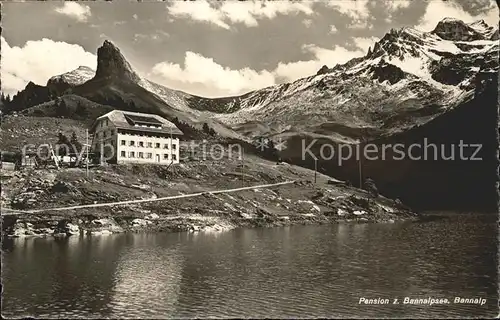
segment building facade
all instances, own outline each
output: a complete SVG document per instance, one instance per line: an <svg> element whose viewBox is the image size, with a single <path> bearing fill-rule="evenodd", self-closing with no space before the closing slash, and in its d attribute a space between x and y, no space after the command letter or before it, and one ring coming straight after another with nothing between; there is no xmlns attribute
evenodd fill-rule
<svg viewBox="0 0 500 320"><path fill-rule="evenodd" d="M167 165L179 163L179 144L183 134L174 124L163 118L157 115L124 111L118 110L114 110L96 119L91 129L92 137L92 152L99 155L100 162L115 163L121 164L126 163L143 163Z"/></svg>

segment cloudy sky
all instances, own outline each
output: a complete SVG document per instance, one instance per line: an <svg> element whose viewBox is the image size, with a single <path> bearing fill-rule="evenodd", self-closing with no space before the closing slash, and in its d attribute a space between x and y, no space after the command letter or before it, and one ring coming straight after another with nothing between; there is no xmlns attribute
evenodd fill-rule
<svg viewBox="0 0 500 320"><path fill-rule="evenodd" d="M391 29L408 26L430 32L443 17L458 17L468 23L482 18L491 25L498 25L498 8L493 0L421 1L394 0L390 1L346 0L318 1L217 2L193 1L160 2L146 1L135 3L123 1L105 2L69 2L49 1L2 2L1 69L2 91L11 94L23 89L29 80L44 85L51 76L63 73L84 65L96 69L96 50L106 38L116 44L140 75L165 86L208 97L235 95L279 83L290 81L313 74L323 65L333 66L365 53L369 46Z"/></svg>

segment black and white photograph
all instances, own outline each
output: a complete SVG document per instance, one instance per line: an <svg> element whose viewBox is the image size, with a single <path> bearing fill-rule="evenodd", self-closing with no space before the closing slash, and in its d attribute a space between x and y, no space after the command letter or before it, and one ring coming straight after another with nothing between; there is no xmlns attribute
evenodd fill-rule
<svg viewBox="0 0 500 320"><path fill-rule="evenodd" d="M499 6L494 0L346 0L46 1L1 1L0 93L1 205L1 317L7 319L241 319L360 319L491 319L499 317L499 88Z"/></svg>

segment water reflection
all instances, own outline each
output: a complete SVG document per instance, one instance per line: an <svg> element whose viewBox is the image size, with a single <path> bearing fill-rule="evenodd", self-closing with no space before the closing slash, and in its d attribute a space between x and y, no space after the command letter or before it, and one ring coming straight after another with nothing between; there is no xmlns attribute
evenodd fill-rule
<svg viewBox="0 0 500 320"><path fill-rule="evenodd" d="M117 263L117 268L115 273L111 304L112 308L112 314L118 314L133 317L141 316L151 318L157 317L162 318L168 316L168 311L173 309L177 301L180 289L180 282L183 265L183 257L175 246L169 246L167 242L161 241L158 236L150 234L141 234L127 237L127 242L130 246L128 251L122 251ZM139 314L133 310L140 310Z"/></svg>
<svg viewBox="0 0 500 320"><path fill-rule="evenodd" d="M492 252L496 252L496 224L494 219L482 221L461 218L420 223L370 224L343 224L324 226L297 226L269 229L241 229L218 234L188 233L160 234L135 234L59 239L9 239L3 243L4 316L35 315L41 317L144 317L148 318L183 317L349 317L354 315L369 317L448 317L467 315L478 317L496 315L496 259ZM364 306L358 304L359 298L405 298L420 298L429 296L453 299L454 296L488 298L486 306L462 305L438 306Z"/></svg>

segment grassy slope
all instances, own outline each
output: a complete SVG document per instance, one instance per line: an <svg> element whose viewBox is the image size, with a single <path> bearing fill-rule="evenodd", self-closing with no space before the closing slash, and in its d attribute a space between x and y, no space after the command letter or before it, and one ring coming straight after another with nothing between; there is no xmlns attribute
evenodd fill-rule
<svg viewBox="0 0 500 320"><path fill-rule="evenodd" d="M96 118L114 109L113 107L97 103L77 95L71 94L60 96L59 100L64 101L65 108L56 108L56 99L27 109L22 112L22 115L38 117L42 116L49 117L72 119L80 121L89 127Z"/></svg>
<svg viewBox="0 0 500 320"><path fill-rule="evenodd" d="M118 109L124 109L133 111L158 114L170 121L177 117L180 120L187 123L200 130L205 122L221 136L233 138L239 138L240 136L228 127L220 122L202 115L196 112L184 112L169 105L156 95L143 88L135 83L127 81L122 81L114 79L110 80L106 79L94 79L72 89L74 93L97 103L108 104ZM129 107L133 101L133 108Z"/></svg>
<svg viewBox="0 0 500 320"><path fill-rule="evenodd" d="M71 119L67 119L48 117L28 117L20 115L16 117L12 116L7 117L2 120L0 135L0 149L3 151L21 151L24 145L29 144L39 145L48 143L53 144L57 143L58 139L58 133L61 132L70 138L73 131L75 132L80 142L84 144L86 132L86 125L80 121Z"/></svg>

